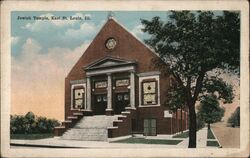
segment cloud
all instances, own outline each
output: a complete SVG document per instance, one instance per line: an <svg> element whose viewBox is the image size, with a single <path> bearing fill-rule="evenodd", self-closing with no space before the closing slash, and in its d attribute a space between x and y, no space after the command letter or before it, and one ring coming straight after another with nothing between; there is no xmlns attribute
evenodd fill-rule
<svg viewBox="0 0 250 158"><path fill-rule="evenodd" d="M141 37L143 34L142 29L144 28L143 25L139 24L140 25L135 26L131 31L132 34L137 37Z"/></svg>
<svg viewBox="0 0 250 158"><path fill-rule="evenodd" d="M35 114L40 115L46 116L52 118L63 119L64 109L64 79L69 71L80 57L88 46L89 42L85 42L81 45L73 49L56 47L50 48L47 53L41 52L41 45L35 40L29 37L24 44L20 56L12 58L11 89L11 98L12 104L11 109L12 113L19 114L24 114L29 111L33 111Z"/></svg>
<svg viewBox="0 0 250 158"><path fill-rule="evenodd" d="M21 37L16 36L12 36L11 39L11 44L14 45L15 45L19 42L20 38Z"/></svg>
<svg viewBox="0 0 250 158"><path fill-rule="evenodd" d="M75 38L80 37L78 36L84 37L88 36L94 33L95 31L96 33L97 27L97 26L92 23L84 23L82 24L81 24L79 29L68 29L63 36L66 38Z"/></svg>

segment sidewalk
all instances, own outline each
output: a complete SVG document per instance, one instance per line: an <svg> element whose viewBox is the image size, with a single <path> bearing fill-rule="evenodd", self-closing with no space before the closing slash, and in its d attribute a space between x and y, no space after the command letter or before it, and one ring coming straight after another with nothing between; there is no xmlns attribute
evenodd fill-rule
<svg viewBox="0 0 250 158"><path fill-rule="evenodd" d="M207 141L207 127L205 127L201 129L197 132L197 137L196 142L197 148L206 148L207 146L206 147ZM189 138L186 138L186 139L177 145L184 147L182 148L187 148L189 143Z"/></svg>
<svg viewBox="0 0 250 158"><path fill-rule="evenodd" d="M102 141L90 141L70 140L64 140L58 137L54 137L54 138L41 139L37 140L12 140L10 141L12 145L19 146L30 146L30 147L34 146L38 147L57 148L55 147L64 148L114 148L188 148L188 144L189 138L165 138L168 139L183 140L183 141L176 145L153 144L135 144L117 143L113 143ZM207 128L203 128L197 132L197 148L206 148L207 136Z"/></svg>

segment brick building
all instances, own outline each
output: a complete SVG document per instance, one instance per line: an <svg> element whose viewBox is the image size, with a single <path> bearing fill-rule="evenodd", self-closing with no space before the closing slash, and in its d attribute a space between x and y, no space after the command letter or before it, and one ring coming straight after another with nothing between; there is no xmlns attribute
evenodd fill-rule
<svg viewBox="0 0 250 158"><path fill-rule="evenodd" d="M157 68L153 62L159 58L155 53L136 38L115 20L111 16L84 53L71 70L65 79L65 120L60 127L55 127L55 135L59 136L66 135L67 131L74 131L75 139L84 139L75 135L85 135L86 131L85 126L89 128L103 128L106 132L107 138L112 138L124 136L128 136L135 133L146 135L156 135L163 134L167 135L176 133L188 129L188 114L187 110L180 109L174 112L169 110L167 104L167 95L173 81L171 75L166 73L167 66L164 68ZM93 125L98 116L102 116L100 121L104 121L106 123L99 123L101 127ZM107 140L105 139L95 138L91 139L90 136L88 140ZM112 119L105 119L110 116L117 116ZM86 125L88 121L93 126ZM68 139L74 136L68 134Z"/></svg>

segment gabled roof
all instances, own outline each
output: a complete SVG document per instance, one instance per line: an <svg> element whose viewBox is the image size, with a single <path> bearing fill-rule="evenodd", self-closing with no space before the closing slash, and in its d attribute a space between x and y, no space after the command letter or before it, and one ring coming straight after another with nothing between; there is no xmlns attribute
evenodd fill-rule
<svg viewBox="0 0 250 158"><path fill-rule="evenodd" d="M128 60L120 58L109 56L107 56L94 62L85 67L85 71L97 69L108 68L119 66L134 65L136 64L136 61L134 60Z"/></svg>

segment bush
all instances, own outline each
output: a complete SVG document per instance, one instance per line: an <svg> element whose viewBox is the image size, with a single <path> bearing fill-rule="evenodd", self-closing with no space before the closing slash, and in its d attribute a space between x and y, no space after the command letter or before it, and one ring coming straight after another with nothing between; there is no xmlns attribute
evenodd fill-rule
<svg viewBox="0 0 250 158"><path fill-rule="evenodd" d="M228 120L228 125L229 123L232 127L239 126L240 126L240 107L237 107L233 114L232 114Z"/></svg>
<svg viewBox="0 0 250 158"><path fill-rule="evenodd" d="M38 116L40 117L35 116L32 112L28 112L25 116L19 115L11 115L10 124L10 130L11 134L24 134L47 133L52 133L55 126L56 126L60 125L58 121L54 119L48 119L45 117Z"/></svg>

